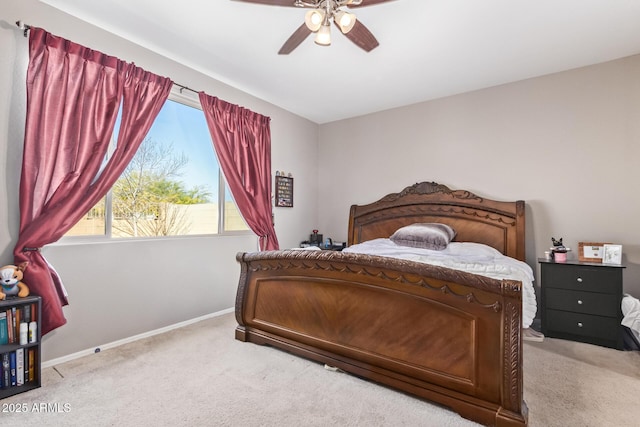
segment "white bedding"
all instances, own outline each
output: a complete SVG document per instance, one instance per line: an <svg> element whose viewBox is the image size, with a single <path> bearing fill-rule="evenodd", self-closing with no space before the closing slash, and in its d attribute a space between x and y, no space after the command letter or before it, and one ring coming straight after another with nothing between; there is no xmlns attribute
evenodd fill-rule
<svg viewBox="0 0 640 427"><path fill-rule="evenodd" d="M497 279L507 279L518 280L522 282L523 296L523 328L527 328L531 325L536 314L537 308L535 293L533 286L534 276L531 267L524 262L505 256L495 249L482 244L465 242L452 242L443 250L431 250L397 245L389 239L381 238L353 245L342 251L397 258L420 262L464 271Z"/></svg>
<svg viewBox="0 0 640 427"><path fill-rule="evenodd" d="M629 328L638 341L640 341L640 300L628 294L625 294L622 300L621 307L622 312L624 317L621 324Z"/></svg>

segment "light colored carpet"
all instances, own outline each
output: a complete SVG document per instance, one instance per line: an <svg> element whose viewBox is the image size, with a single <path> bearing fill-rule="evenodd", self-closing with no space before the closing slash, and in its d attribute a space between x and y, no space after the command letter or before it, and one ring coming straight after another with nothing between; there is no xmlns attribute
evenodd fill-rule
<svg viewBox="0 0 640 427"><path fill-rule="evenodd" d="M444 408L343 373L326 370L324 366L275 349L234 340L235 319L231 313L48 368L43 371L42 388L0 401L0 425L5 426L287 426L477 426ZM547 339L541 343L524 343L525 398L529 407L529 424L534 427L567 426L631 426L640 423L640 352L625 352L561 340ZM28 410L20 413L11 412L18 405ZM49 407L48 411L38 412L33 408Z"/></svg>

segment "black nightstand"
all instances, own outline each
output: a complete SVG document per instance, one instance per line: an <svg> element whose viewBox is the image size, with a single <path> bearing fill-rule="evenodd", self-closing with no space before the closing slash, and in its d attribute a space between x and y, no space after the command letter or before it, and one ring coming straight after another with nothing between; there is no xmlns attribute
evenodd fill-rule
<svg viewBox="0 0 640 427"><path fill-rule="evenodd" d="M623 339L621 303L623 291L623 265L600 264L575 261L557 262L541 258L537 260L541 266L541 303L542 331L545 336L584 342L623 350Z"/></svg>

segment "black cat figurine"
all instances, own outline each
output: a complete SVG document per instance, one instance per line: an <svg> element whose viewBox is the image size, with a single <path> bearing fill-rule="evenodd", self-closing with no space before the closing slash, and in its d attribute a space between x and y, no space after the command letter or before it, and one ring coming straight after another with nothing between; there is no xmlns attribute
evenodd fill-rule
<svg viewBox="0 0 640 427"><path fill-rule="evenodd" d="M558 240L557 240L553 237L551 238L553 246L558 248L560 247L564 247L563 242L563 238L561 238Z"/></svg>
<svg viewBox="0 0 640 427"><path fill-rule="evenodd" d="M552 237L553 248L551 248L552 258L557 262L562 262L566 261L567 257L567 253L570 249L564 246L562 237L557 240Z"/></svg>

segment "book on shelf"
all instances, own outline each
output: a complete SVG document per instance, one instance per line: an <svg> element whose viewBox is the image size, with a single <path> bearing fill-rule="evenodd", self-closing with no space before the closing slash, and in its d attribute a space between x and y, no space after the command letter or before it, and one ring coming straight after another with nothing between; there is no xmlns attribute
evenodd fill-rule
<svg viewBox="0 0 640 427"><path fill-rule="evenodd" d="M10 352L9 354L10 370L10 385L12 386L16 386L17 382L16 360L16 353L14 352Z"/></svg>
<svg viewBox="0 0 640 427"><path fill-rule="evenodd" d="M13 316L11 308L10 308L6 310L7 325L8 339L8 343L12 345L15 341L14 340L14 335Z"/></svg>
<svg viewBox="0 0 640 427"><path fill-rule="evenodd" d="M19 342L19 326L22 320L21 321L22 315L22 309L19 307L12 307L12 311L14 314L14 331L16 338L16 343Z"/></svg>
<svg viewBox="0 0 640 427"><path fill-rule="evenodd" d="M6 312L2 311L4 312L0 312L0 345L7 344L8 344L8 332L7 319Z"/></svg>
<svg viewBox="0 0 640 427"><path fill-rule="evenodd" d="M28 324L24 321L19 324L19 344L22 345L26 345L28 342Z"/></svg>
<svg viewBox="0 0 640 427"><path fill-rule="evenodd" d="M28 326L28 342L30 343L34 343L36 342L38 337L37 334L37 324L35 321L31 321Z"/></svg>
<svg viewBox="0 0 640 427"><path fill-rule="evenodd" d="M29 348L28 351L28 381L31 382L35 381L36 371L35 367L36 361L36 350L33 348Z"/></svg>
<svg viewBox="0 0 640 427"><path fill-rule="evenodd" d="M6 353L2 354L2 370L1 387L4 388L10 387L11 383L10 372L10 362L9 353Z"/></svg>
<svg viewBox="0 0 640 427"><path fill-rule="evenodd" d="M28 353L29 349L24 349L23 362L24 360L24 382L25 384L29 383L29 368L30 370L29 363L29 357Z"/></svg>
<svg viewBox="0 0 640 427"><path fill-rule="evenodd" d="M31 320L31 304L28 304L23 307L23 319L22 321L28 324Z"/></svg>
<svg viewBox="0 0 640 427"><path fill-rule="evenodd" d="M13 339L12 339L11 343L17 343L18 341L18 337L16 320L17 316L17 307L13 306L12 308L11 306L11 314L12 312L11 319L12 319L11 326L11 330Z"/></svg>
<svg viewBox="0 0 640 427"><path fill-rule="evenodd" d="M24 372L24 348L19 348L15 350L16 358L16 385L19 386L24 385L25 381Z"/></svg>

